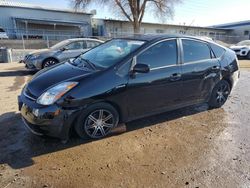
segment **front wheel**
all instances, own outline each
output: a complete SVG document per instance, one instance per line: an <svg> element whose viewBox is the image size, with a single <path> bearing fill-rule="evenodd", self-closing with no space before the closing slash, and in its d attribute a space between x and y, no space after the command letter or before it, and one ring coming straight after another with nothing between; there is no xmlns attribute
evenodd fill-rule
<svg viewBox="0 0 250 188"><path fill-rule="evenodd" d="M250 60L250 50L247 55L247 59Z"/></svg>
<svg viewBox="0 0 250 188"><path fill-rule="evenodd" d="M231 90L230 86L228 82L224 80L221 80L214 88L213 90L209 101L208 104L211 108L219 108L224 105L229 95Z"/></svg>
<svg viewBox="0 0 250 188"><path fill-rule="evenodd" d="M42 68L47 68L52 66L58 63L59 62L55 59L51 58L48 59L43 62Z"/></svg>
<svg viewBox="0 0 250 188"><path fill-rule="evenodd" d="M111 130L117 126L119 119L119 115L115 108L112 106L108 104L104 103L99 103L91 106L82 112L79 117L76 124L75 129L77 133L81 138L86 139L86 138L99 139L104 137L108 135L111 131Z"/></svg>

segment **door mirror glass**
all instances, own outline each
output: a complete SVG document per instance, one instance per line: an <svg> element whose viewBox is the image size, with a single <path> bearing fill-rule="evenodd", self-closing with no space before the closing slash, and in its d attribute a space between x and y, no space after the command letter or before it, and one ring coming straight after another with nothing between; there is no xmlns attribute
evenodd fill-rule
<svg viewBox="0 0 250 188"><path fill-rule="evenodd" d="M64 47L59 50L64 51L70 50L68 48L68 47Z"/></svg>
<svg viewBox="0 0 250 188"><path fill-rule="evenodd" d="M133 73L148 73L150 70L149 66L146 64L136 64L133 69Z"/></svg>

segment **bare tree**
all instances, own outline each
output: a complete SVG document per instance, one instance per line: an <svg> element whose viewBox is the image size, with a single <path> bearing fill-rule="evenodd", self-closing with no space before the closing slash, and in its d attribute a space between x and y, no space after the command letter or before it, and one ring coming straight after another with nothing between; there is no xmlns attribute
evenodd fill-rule
<svg viewBox="0 0 250 188"><path fill-rule="evenodd" d="M135 33L139 33L142 20L146 11L150 12L155 16L159 18L165 18L169 16L172 17L173 15L174 5L182 0L71 0L76 8L86 8L89 4L94 3L97 5L108 5L111 7L115 7L127 20L133 24L134 32Z"/></svg>

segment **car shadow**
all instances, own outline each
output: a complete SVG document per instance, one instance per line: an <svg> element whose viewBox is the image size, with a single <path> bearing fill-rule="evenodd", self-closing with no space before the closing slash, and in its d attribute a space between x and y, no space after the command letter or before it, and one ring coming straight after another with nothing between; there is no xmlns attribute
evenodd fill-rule
<svg viewBox="0 0 250 188"><path fill-rule="evenodd" d="M17 70L15 71L8 71L0 72L0 77L9 77L24 76L33 75L38 71L24 70Z"/></svg>
<svg viewBox="0 0 250 188"><path fill-rule="evenodd" d="M67 143L61 143L60 140L46 137L39 137L34 135L27 130L23 124L19 113L9 112L4 114L0 115L0 164L7 164L14 169L18 169L30 166L34 164L32 158L35 157L51 153L81 145L91 142L95 142L97 140L85 140L79 139L74 133L70 139ZM204 105L198 105L177 110L170 112L157 115L145 118L121 125L116 128L109 137L115 136L128 132L152 126L156 124L180 118L184 116L188 116L202 112L208 109L207 105L203 104Z"/></svg>

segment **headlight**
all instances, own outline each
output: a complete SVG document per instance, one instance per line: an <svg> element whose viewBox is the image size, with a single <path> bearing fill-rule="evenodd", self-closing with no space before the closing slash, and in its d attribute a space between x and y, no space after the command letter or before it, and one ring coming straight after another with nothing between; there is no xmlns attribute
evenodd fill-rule
<svg viewBox="0 0 250 188"><path fill-rule="evenodd" d="M31 55L30 59L33 60L33 59L37 59L41 56L39 55Z"/></svg>
<svg viewBox="0 0 250 188"><path fill-rule="evenodd" d="M77 82L63 82L51 88L45 92L37 99L37 103L39 104L46 105L50 105L57 101L60 98L67 92L73 88L79 83Z"/></svg>

